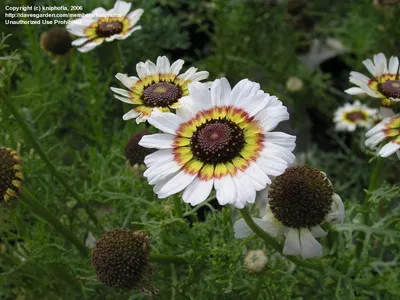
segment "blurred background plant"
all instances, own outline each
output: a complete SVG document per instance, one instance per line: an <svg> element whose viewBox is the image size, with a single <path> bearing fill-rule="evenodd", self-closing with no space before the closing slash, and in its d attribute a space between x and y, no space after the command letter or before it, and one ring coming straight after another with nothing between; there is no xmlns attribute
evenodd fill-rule
<svg viewBox="0 0 400 300"><path fill-rule="evenodd" d="M153 282L161 292L161 299L396 299L399 288L399 191L398 161L386 161L380 178L381 187L365 198L365 190L369 185L371 153L365 153L363 130L352 134L335 132L332 120L335 109L352 99L342 91L349 87L348 77L351 70L363 70L361 61L377 53L399 56L399 1L369 0L346 1L196 0L138 0L133 2L133 8L141 8L145 11L139 23L143 28L124 41L105 44L86 54L71 49L62 59L55 60L41 49L40 36L51 27L44 25L2 25L1 32L13 35L0 43L0 87L7 92L52 161L82 199L95 209L103 228L90 222L86 213L52 176L24 136L15 120L4 106L0 105L0 145L17 149L24 162L25 183L41 202L84 242L90 243L88 236L100 237L103 233L119 226L149 232L153 250L159 253L185 255L190 267L157 264ZM132 171L124 156L125 145L131 135L144 130L145 126L123 121L120 116L128 109L113 97L109 87L118 83L114 76L118 72L134 75L136 63L149 59L154 61L158 55L166 55L173 60L180 58L185 60L185 69L192 65L210 72L210 80L225 75L233 85L244 77L259 82L265 91L278 96L289 109L292 118L285 128L298 136L297 155L299 162L306 163L325 171L345 203L348 216L343 227L334 227L325 241L327 251L321 261L330 268L318 271L299 268L267 249L268 269L260 274L247 274L243 259L248 251L262 249L263 245L255 236L242 242L234 239L230 207L226 207L220 211L206 204L207 216L204 222L192 222L198 218L203 219L198 212L187 206L184 213L190 222L172 217L172 200L157 200L152 191L140 174ZM85 260L48 225L35 218L26 206L15 200L0 212L0 299L107 299L146 298L137 292L117 290L96 282L78 280L77 277L95 277L89 258ZM111 8L115 2L108 0L96 0L83 4L84 11L89 12L99 6ZM5 0L3 5L59 5L58 1L17 1ZM360 101L376 108L380 105L369 98L359 97ZM80 1L67 0L62 5L82 5ZM364 243L361 249L354 244L362 234ZM367 225L359 217L367 212L370 216Z"/></svg>

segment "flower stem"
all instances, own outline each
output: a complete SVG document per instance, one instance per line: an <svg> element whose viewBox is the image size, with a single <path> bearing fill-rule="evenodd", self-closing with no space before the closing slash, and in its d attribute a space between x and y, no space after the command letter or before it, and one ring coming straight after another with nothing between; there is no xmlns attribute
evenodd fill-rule
<svg viewBox="0 0 400 300"><path fill-rule="evenodd" d="M175 215L176 217L181 218L183 217L181 201L179 198L175 197L174 199L174 203Z"/></svg>
<svg viewBox="0 0 400 300"><path fill-rule="evenodd" d="M70 187L63 177L57 170L43 150L40 145L37 139L33 133L26 124L23 118L9 98L5 93L6 92L1 91L0 94L1 98L6 106L14 117L21 129L25 135L26 139L30 142L32 146L50 171L54 176L74 198L78 201L81 206L85 208L91 220L97 225L98 223L96 216L94 214L75 191Z"/></svg>
<svg viewBox="0 0 400 300"><path fill-rule="evenodd" d="M256 235L263 239L266 245L272 247L276 251L282 255L282 245L279 243L270 235L257 225L252 218L246 206L242 209L240 209L242 216L246 223L253 231ZM295 256L284 256L289 260L298 265L310 269L319 270L322 268L319 266L314 264L307 261L301 259Z"/></svg>
<svg viewBox="0 0 400 300"><path fill-rule="evenodd" d="M88 257L89 253L89 249L69 230L45 207L41 203L24 187L23 187L20 194L20 200L30 207L35 214L39 216L45 220L62 234L67 241L74 245L77 249L84 257Z"/></svg>

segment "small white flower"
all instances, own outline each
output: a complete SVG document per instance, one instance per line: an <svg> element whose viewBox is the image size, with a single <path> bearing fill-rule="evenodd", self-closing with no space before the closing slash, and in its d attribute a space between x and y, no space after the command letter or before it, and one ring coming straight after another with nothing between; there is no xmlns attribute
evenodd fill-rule
<svg viewBox="0 0 400 300"><path fill-rule="evenodd" d="M81 38L79 38L72 42L72 45L77 46L80 52L88 52L105 41L110 42L116 39L119 40L123 40L130 36L135 31L141 29L141 26L135 26L143 13L143 9L137 9L129 13L132 3L119 0L117 0L113 8L107 11L101 7L94 9L91 13L73 21L66 27L69 32Z"/></svg>
<svg viewBox="0 0 400 300"><path fill-rule="evenodd" d="M196 82L189 84L189 96L182 98L175 114L153 111L148 122L165 133L144 136L138 144L144 147L161 149L145 157L145 163L148 168L144 174L151 185L155 184L154 191L161 199L184 190L182 197L183 201L194 206L206 200L212 189L216 188L216 197L220 205L231 204L241 209L248 203L254 203L257 191L264 189L271 181L270 177L281 175L294 160L295 137L281 132L271 132L280 122L289 119L287 109L275 96L271 96L260 89L260 85L247 79L241 80L232 90L225 77L214 81L210 89L204 84Z"/></svg>
<svg viewBox="0 0 400 300"><path fill-rule="evenodd" d="M352 71L349 79L351 83L357 85L357 87L353 87L344 91L350 95L354 95L366 93L372 97L381 99L381 106L383 109L381 112L382 116L387 116L387 110L390 109L392 100L395 102L400 101L400 94L399 65L399 58L392 56L389 61L389 64L383 52L373 56L373 61L370 59L364 60L363 63L368 70L373 76L375 78L370 78L358 72Z"/></svg>
<svg viewBox="0 0 400 300"><path fill-rule="evenodd" d="M286 89L290 92L294 92L301 91L303 88L303 81L299 78L294 76L290 76L287 81L286 84Z"/></svg>
<svg viewBox="0 0 400 300"><path fill-rule="evenodd" d="M378 155L382 157L387 157L391 155L396 152L400 160L400 114L398 114L393 116L385 118L365 134L368 139L364 142L366 146L373 149L377 147L383 140L388 142L379 150Z"/></svg>
<svg viewBox="0 0 400 300"><path fill-rule="evenodd" d="M333 192L332 184L323 172L306 166L296 166L288 168L281 176L278 176L270 186L266 215L261 219L254 218L254 221L262 228L273 236L286 235L283 251L283 254L300 256L303 258L309 258L322 256L322 245L315 239L328 234L320 227L324 222L339 223L343 222L345 215L344 206L340 197ZM240 219L234 224L235 238L245 238L249 236L253 233L244 220Z"/></svg>
<svg viewBox="0 0 400 300"><path fill-rule="evenodd" d="M115 94L115 98L123 102L136 105L135 107L123 116L124 121L135 118L137 123L145 122L154 110L168 112L180 105L178 101L183 97L189 95L188 84L192 82L197 82L207 78L209 74L207 71L203 71L197 72L197 68L191 67L184 74L179 74L184 62L182 59L177 60L171 66L167 56L158 56L156 64L148 60L145 62L140 62L135 66L139 77L133 76L129 77L124 74L119 73L115 76L128 90L112 87L110 88Z"/></svg>
<svg viewBox="0 0 400 300"><path fill-rule="evenodd" d="M346 131L353 132L357 127L368 128L372 127L373 121L378 115L378 110L369 108L367 105L362 104L357 99L353 104L347 103L343 106L338 108L335 112L333 122L334 120L336 131Z"/></svg>

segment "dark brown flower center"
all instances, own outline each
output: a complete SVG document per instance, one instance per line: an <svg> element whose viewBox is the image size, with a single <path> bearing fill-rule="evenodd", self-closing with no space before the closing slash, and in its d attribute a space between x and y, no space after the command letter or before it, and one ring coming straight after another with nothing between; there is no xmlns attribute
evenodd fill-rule
<svg viewBox="0 0 400 300"><path fill-rule="evenodd" d="M145 87L142 98L144 105L151 107L167 107L175 103L180 99L182 95L182 91L181 87L172 83L166 82L158 82Z"/></svg>
<svg viewBox="0 0 400 300"><path fill-rule="evenodd" d="M316 169L306 166L295 166L289 168L281 175L275 178L270 187L268 198L270 207L275 217L283 224L288 227L297 228L308 228L313 227L322 223L325 217L330 210L332 202L333 189L330 183L323 173Z"/></svg>
<svg viewBox="0 0 400 300"><path fill-rule="evenodd" d="M122 22L118 21L115 21L111 22L103 22L99 23L98 28L97 26L96 32L99 37L109 37L113 35L121 33L123 29L123 25Z"/></svg>
<svg viewBox="0 0 400 300"><path fill-rule="evenodd" d="M69 52L72 47L72 37L65 28L56 27L42 33L40 39L41 47L45 50L51 54L56 55L64 55Z"/></svg>
<svg viewBox="0 0 400 300"><path fill-rule="evenodd" d="M229 120L221 119L216 120L211 120L198 127L191 139L191 143L190 144L192 152L198 159L205 163L214 164L229 162L234 158L238 156L245 143L243 131L237 124Z"/></svg>
<svg viewBox="0 0 400 300"><path fill-rule="evenodd" d="M346 119L351 120L349 121L355 122L359 120L365 120L366 118L365 114L360 111L354 111L346 114Z"/></svg>
<svg viewBox="0 0 400 300"><path fill-rule="evenodd" d="M381 93L388 98L391 98L400 99L400 80L391 80L387 81L378 85L378 89L380 93Z"/></svg>

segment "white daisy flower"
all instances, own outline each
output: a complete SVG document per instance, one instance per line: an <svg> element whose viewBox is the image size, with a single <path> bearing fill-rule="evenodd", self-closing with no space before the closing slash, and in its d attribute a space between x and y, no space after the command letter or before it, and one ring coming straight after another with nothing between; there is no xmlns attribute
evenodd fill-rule
<svg viewBox="0 0 400 300"><path fill-rule="evenodd" d="M94 9L91 13L73 21L66 27L69 32L81 38L79 38L72 42L72 45L77 46L80 52L88 52L105 41L110 42L116 39L119 40L123 40L130 36L135 31L141 29L141 26L135 26L143 13L143 9L137 9L129 13L129 12L133 3L117 0L113 8L107 11L101 7Z"/></svg>
<svg viewBox="0 0 400 300"><path fill-rule="evenodd" d="M386 114L391 114L391 101L395 102L400 101L400 91L399 68L399 59L393 56L389 59L389 65L383 52L373 56L373 61L370 59L364 60L363 63L368 70L374 77L372 79L358 72L352 71L350 74L350 81L359 87L348 88L345 92L351 95L354 95L366 93L370 96L376 98L381 98L381 108L382 106L381 114L384 116L389 116Z"/></svg>
<svg viewBox="0 0 400 300"><path fill-rule="evenodd" d="M373 149L377 147L383 140L388 142L379 150L378 155L382 157L387 157L391 155L396 152L400 160L400 113L391 117L388 117L384 119L365 134L368 139L364 142L366 146Z"/></svg>
<svg viewBox="0 0 400 300"><path fill-rule="evenodd" d="M322 245L315 239L327 235L320 225L325 222L342 223L345 215L344 206L340 197L334 193L332 185L325 173L305 165L289 167L281 176L276 178L270 186L268 198L267 212L263 219L253 219L258 225L273 236L286 235L283 251L283 254L300 256L303 258L310 258L318 256L322 256ZM245 238L254 233L251 230L242 218L235 223L234 228L236 238Z"/></svg>
<svg viewBox="0 0 400 300"><path fill-rule="evenodd" d="M165 133L144 136L139 143L143 147L161 149L145 157L145 163L148 168L144 174L150 184L155 185L154 191L161 199L184 190L182 197L183 201L194 206L206 200L212 189L216 188L216 197L220 205L231 204L239 208L255 201L256 192L265 188L271 181L270 176L280 175L295 158L292 152L295 147L295 137L281 132L271 132L281 121L290 119L286 107L275 97L260 91L260 85L247 79L241 80L232 90L225 77L214 81L210 89L204 84L195 82L189 85L190 96L180 99L181 106L176 109L176 114L154 111L148 119L149 123Z"/></svg>
<svg viewBox="0 0 400 300"><path fill-rule="evenodd" d="M333 120L335 124L336 131L346 131L353 132L358 127L368 128L372 127L374 118L378 115L378 110L370 108L366 105L362 104L357 99L353 104L347 103L344 106L340 107L335 111Z"/></svg>
<svg viewBox="0 0 400 300"><path fill-rule="evenodd" d="M136 117L136 123L145 122L155 109L166 112L179 106L178 100L184 96L189 96L188 83L200 81L207 78L209 73L205 71L197 72L197 68L191 67L185 73L178 75L185 61L180 59L171 64L166 56L158 56L156 65L148 59L145 63L141 62L136 65L136 69L139 77L129 77L124 74L118 73L116 77L128 90L112 87L110 88L115 94L115 98L127 103L137 105L122 117L125 121Z"/></svg>

